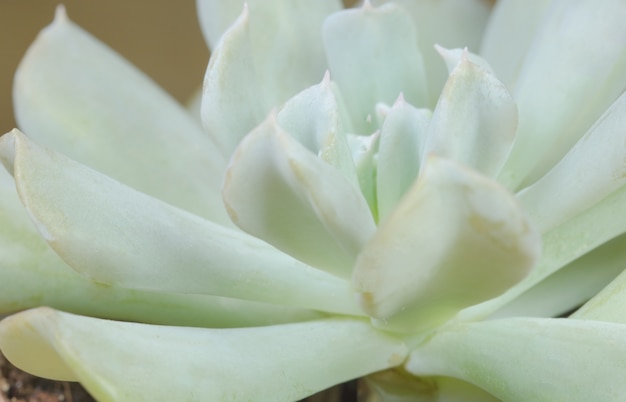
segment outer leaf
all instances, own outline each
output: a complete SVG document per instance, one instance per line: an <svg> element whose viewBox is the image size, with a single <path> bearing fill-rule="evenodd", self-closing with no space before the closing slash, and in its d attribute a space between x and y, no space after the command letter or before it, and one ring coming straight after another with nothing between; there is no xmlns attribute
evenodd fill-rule
<svg viewBox="0 0 626 402"><path fill-rule="evenodd" d="M518 318L489 321L455 326L438 332L424 344L413 351L406 365L407 370L416 375L448 375L462 379L485 389L502 400L514 402L535 401L539 402L568 401L575 402L598 401L621 401L626 390L623 376L626 369L626 325L610 323L565 319ZM558 382L554 377L558 373Z"/></svg>
<svg viewBox="0 0 626 402"><path fill-rule="evenodd" d="M626 304L626 271L623 270L625 264L621 263L622 273L603 289L571 316L572 318L593 320L614 322L624 324L626 324L626 314L624 307Z"/></svg>
<svg viewBox="0 0 626 402"><path fill-rule="evenodd" d="M21 199L43 236L60 256L73 268L98 282L137 289L217 295L332 311L356 312L347 283L296 261L259 240L238 231L217 225L140 193L62 156L39 147L15 130L0 140L0 160L13 171Z"/></svg>
<svg viewBox="0 0 626 402"><path fill-rule="evenodd" d="M626 136L626 93L619 98L556 166L538 181L518 194L520 201L539 227L542 232L546 232L593 206L626 183L626 148L623 143Z"/></svg>
<svg viewBox="0 0 626 402"><path fill-rule="evenodd" d="M522 186L530 184L542 176L559 161L624 90L626 86L626 23L626 2L619 0L608 0L604 1L584 0L573 2L566 0L555 0L551 4L530 48L513 92L518 104L520 124L514 148L501 178L509 187L518 189ZM603 77L596 81L588 77Z"/></svg>
<svg viewBox="0 0 626 402"><path fill-rule="evenodd" d="M623 271L626 266L626 235L623 235L595 249L570 263L530 288L525 292L515 297L506 305L491 316L491 318L522 316L555 317L567 314L597 294Z"/></svg>
<svg viewBox="0 0 626 402"><path fill-rule="evenodd" d="M321 37L320 28L325 17L341 7L337 0L321 0L313 2L302 0L281 0L277 1L252 1L237 20L223 36L212 56L205 76L202 109L203 124L225 155L230 155L243 136L263 120L272 108L281 106L287 99L318 81L326 69Z"/></svg>
<svg viewBox="0 0 626 402"><path fill-rule="evenodd" d="M211 296L140 291L99 284L82 277L63 262L40 236L20 202L13 179L4 168L0 168L0 315L13 313L20 310L44 305L75 313L123 320L174 325L209 326L215 327L256 326L304 320L321 317L318 313L286 307Z"/></svg>
<svg viewBox="0 0 626 402"><path fill-rule="evenodd" d="M495 5L488 19L480 49L480 53L492 66L496 72L497 77L510 88L514 88L519 73L539 27L548 7L553 0L532 0L532 2L522 2L515 0L498 0Z"/></svg>
<svg viewBox="0 0 626 402"><path fill-rule="evenodd" d="M537 265L526 278L499 297L463 311L459 317L463 320L476 320L487 316L493 313L568 264L606 242L626 232L626 215L623 211L626 200L626 187L623 187L593 207L564 223L558 227L542 236L543 244L542 256Z"/></svg>
<svg viewBox="0 0 626 402"><path fill-rule="evenodd" d="M196 214L224 224L230 224L219 196L219 190L226 161L200 127L186 111L148 78L96 39L69 21L60 6L54 22L41 33L29 49L19 67L15 77L14 98L16 118L21 129L42 143L141 191Z"/></svg>
<svg viewBox="0 0 626 402"><path fill-rule="evenodd" d="M432 153L452 159L475 169L489 177L495 177L501 169L512 147L517 125L517 110L513 99L502 83L486 70L469 61L466 53L450 75L435 109L429 129L428 139L425 149L425 154Z"/></svg>
<svg viewBox="0 0 626 402"><path fill-rule="evenodd" d="M419 179L388 218L384 221L360 255L355 268L353 281L363 307L368 314L381 320L383 326L388 319L398 316L396 322L388 321L389 326L413 331L438 324L447 319L460 309L479 301L493 297L523 279L538 257L540 246L538 234L533 230L513 196L495 182L446 159L431 157Z"/></svg>
<svg viewBox="0 0 626 402"><path fill-rule="evenodd" d="M498 402L499 400L478 387L455 378L447 377L432 377L418 378L401 371L393 369L374 373L363 378L363 382L366 396L362 397L362 391L359 387L359 401L368 402Z"/></svg>
<svg viewBox="0 0 626 402"><path fill-rule="evenodd" d="M220 330L156 326L100 320L67 314L44 308L30 311L5 319L0 325L0 349L11 361L34 374L57 379L79 380L100 401L168 400L257 401L289 401L297 400L341 382L402 363L408 350L401 341L376 331L362 321L336 319L258 328Z"/></svg>
<svg viewBox="0 0 626 402"><path fill-rule="evenodd" d="M233 156L224 185L224 199L232 219L239 227L307 263L348 279L357 254L376 229L372 215L358 187L351 183L338 171L302 146L277 125L276 117L272 115L244 139Z"/></svg>
<svg viewBox="0 0 626 402"><path fill-rule="evenodd" d="M323 27L323 39L332 78L338 85L346 99L346 104L352 116L355 130L359 134L369 134L377 130L371 123L374 119L376 102L392 103L402 92L409 103L419 106L428 105L428 91L422 58L415 39L416 35L412 20L402 9L391 4L374 9L367 1L364 6L358 9L350 9L329 16L325 21Z"/></svg>

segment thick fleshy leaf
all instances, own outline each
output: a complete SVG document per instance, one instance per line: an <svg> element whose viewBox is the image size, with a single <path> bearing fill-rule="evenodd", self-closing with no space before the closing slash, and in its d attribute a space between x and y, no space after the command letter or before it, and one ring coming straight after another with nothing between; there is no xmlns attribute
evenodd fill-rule
<svg viewBox="0 0 626 402"><path fill-rule="evenodd" d="M511 194L495 182L447 159L431 156L417 181L390 216L385 220L359 256L353 278L354 285L359 294L361 305L370 316L381 320L377 324L411 330L433 326L449 318L462 308L498 295L523 278L538 258L540 250L540 240Z"/></svg>
<svg viewBox="0 0 626 402"><path fill-rule="evenodd" d="M425 154L432 153L452 159L475 169L489 177L496 177L504 164L512 146L517 126L517 111L514 100L501 82L486 70L469 61L466 53L450 75L435 109L429 129L428 139L425 149Z"/></svg>
<svg viewBox="0 0 626 402"><path fill-rule="evenodd" d="M626 204L626 186L616 191L596 205L564 223L542 236L543 248L541 258L536 266L526 278L502 295L479 305L468 308L461 313L459 319L464 320L476 320L490 315L548 277L575 260L608 241L626 232L626 216L623 212Z"/></svg>
<svg viewBox="0 0 626 402"><path fill-rule="evenodd" d="M453 72L462 61L467 60L484 70L489 74L495 77L496 75L487 60L474 53L470 52L467 48L460 48L448 49L435 44L435 48L445 62L449 75Z"/></svg>
<svg viewBox="0 0 626 402"><path fill-rule="evenodd" d="M224 327L256 326L306 320L321 317L318 313L286 307L212 296L140 291L99 284L82 277L61 260L41 237L20 202L13 179L4 168L0 168L0 315L8 314L25 309L44 305L74 313L128 321L174 325Z"/></svg>
<svg viewBox="0 0 626 402"><path fill-rule="evenodd" d="M352 183L358 186L358 181L355 168L350 149L347 142L346 133L352 132L351 123L338 88L330 79L328 71L321 83L306 89L289 100L277 115L278 124L311 152L318 155L321 159L338 169Z"/></svg>
<svg viewBox="0 0 626 402"><path fill-rule="evenodd" d="M391 2L402 5L409 13L415 24L419 48L423 56L425 69L427 74L430 97L429 105L434 106L447 78L445 66L434 48L435 44L450 48L462 48L467 47L474 52L478 52L480 43L486 23L488 19L491 6L491 2L483 0L449 0L427 1L405 0L374 0L373 4L387 3Z"/></svg>
<svg viewBox="0 0 626 402"><path fill-rule="evenodd" d="M596 295L571 316L572 318L605 321L626 324L626 312L624 308L626 305L626 270L622 270L622 273L613 280L609 285ZM626 264L620 264L624 268Z"/></svg>
<svg viewBox="0 0 626 402"><path fill-rule="evenodd" d="M380 131L377 131L368 136L352 134L347 134L348 143L356 169L359 184L361 191L367 202L373 214L376 221L378 221L377 208L377 182L376 178L377 174L377 158L380 140Z"/></svg>
<svg viewBox="0 0 626 402"><path fill-rule="evenodd" d="M41 143L141 191L196 214L223 224L230 224L218 193L226 161L198 124L182 107L148 78L96 39L69 21L61 6L53 23L42 32L27 52L16 73L14 88L14 99L16 119L20 128Z"/></svg>
<svg viewBox="0 0 626 402"><path fill-rule="evenodd" d="M513 298L511 302L491 315L491 318L510 317L520 316L555 317L564 315L581 305L597 294L623 271L626 266L626 235L622 235L595 249L570 263L551 275L536 284L522 294Z"/></svg>
<svg viewBox="0 0 626 402"><path fill-rule="evenodd" d="M532 43L538 28L552 0L534 0L530 3L513 0L498 0L495 5L486 25L483 39L480 48L480 53L491 65L495 71L495 75L509 88L513 88L528 51Z"/></svg>
<svg viewBox="0 0 626 402"><path fill-rule="evenodd" d="M383 220L393 209L412 184L417 177L427 136L428 127L433 113L427 109L417 109L406 102L402 95L387 112L380 134L379 147L377 157L376 192L378 211L378 219Z"/></svg>
<svg viewBox="0 0 626 402"><path fill-rule="evenodd" d="M600 401L621 401L626 390L624 375L626 368L626 325L582 320L562 319L514 318L459 325L443 329L413 351L406 365L408 371L417 375L446 375L456 377L472 383L486 390L504 401L517 402L535 401L540 402L567 401L575 402Z"/></svg>
<svg viewBox="0 0 626 402"><path fill-rule="evenodd" d="M42 235L59 255L73 268L96 281L116 286L148 290L214 295L339 312L357 312L347 282L305 265L257 239L236 230L217 225L145 195L54 152L41 148L15 130L0 139L0 160L13 172L21 199Z"/></svg>
<svg viewBox="0 0 626 402"><path fill-rule="evenodd" d="M359 134L370 134L378 128L372 124L377 101L391 104L402 92L408 102L417 106L428 106L428 92L422 57L417 45L415 29L413 22L403 9L392 4L374 8L366 1L364 6L358 9L349 9L333 14L326 19L323 26L323 39L332 79L336 82L345 98L347 107L351 114L355 130Z"/></svg>
<svg viewBox="0 0 626 402"><path fill-rule="evenodd" d="M206 42L210 49L215 49L219 40L224 33L234 22L240 14L246 2L249 5L255 1L246 0L196 0L196 7L201 29Z"/></svg>
<svg viewBox="0 0 626 402"><path fill-rule="evenodd" d="M366 402L499 402L499 400L478 387L455 378L447 377L429 377L419 378L397 370L391 369L368 375L362 379L363 390L359 386L359 401Z"/></svg>
<svg viewBox="0 0 626 402"><path fill-rule="evenodd" d="M626 148L624 144L626 136L626 94L623 94L604 114L559 163L537 182L517 194L519 200L542 232L546 232L596 204L611 193L626 184Z"/></svg>
<svg viewBox="0 0 626 402"><path fill-rule="evenodd" d="M375 330L363 321L340 319L323 320L304 323L241 329L207 329L155 326L102 320L72 315L42 308L13 316L0 322L0 348L10 361L29 372L48 378L78 380L100 401L141 400L191 400L198 399L216 401L294 401L344 381L401 364L407 354L407 347L399 340Z"/></svg>
<svg viewBox="0 0 626 402"><path fill-rule="evenodd" d="M508 187L516 189L530 184L542 176L558 162L626 88L626 23L626 2L619 0L608 0L600 2L593 0L582 0L574 2L567 0L555 0L550 5L527 54L513 93L519 109L520 123L515 145L501 178Z"/></svg>
<svg viewBox="0 0 626 402"><path fill-rule="evenodd" d="M320 28L325 17L341 8L341 4L336 0L321 0L313 2L302 0L281 0L277 1L252 1L232 26L224 34L213 54L205 76L202 107L203 124L225 155L230 155L243 136L260 123L273 108L281 106L287 99L318 81L323 76L326 66Z"/></svg>
<svg viewBox="0 0 626 402"><path fill-rule="evenodd" d="M358 187L349 181L336 169L319 158L295 140L277 124L275 114L271 116L244 139L234 154L227 172L223 191L225 203L233 221L244 230L262 239L302 261L342 277L349 278L357 254L376 229L372 214Z"/></svg>

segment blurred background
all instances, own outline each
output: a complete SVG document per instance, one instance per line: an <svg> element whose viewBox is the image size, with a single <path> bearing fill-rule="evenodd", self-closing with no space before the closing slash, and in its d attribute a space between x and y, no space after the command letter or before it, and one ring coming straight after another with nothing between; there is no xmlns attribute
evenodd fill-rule
<svg viewBox="0 0 626 402"><path fill-rule="evenodd" d="M185 102L201 84L208 61L209 51L203 40L196 17L195 0L115 0L101 1L79 0L66 0L62 1L70 19L115 50L149 76L181 102ZM40 30L51 22L59 0L0 0L0 135L15 127L12 105L12 85L14 73L23 55Z"/></svg>

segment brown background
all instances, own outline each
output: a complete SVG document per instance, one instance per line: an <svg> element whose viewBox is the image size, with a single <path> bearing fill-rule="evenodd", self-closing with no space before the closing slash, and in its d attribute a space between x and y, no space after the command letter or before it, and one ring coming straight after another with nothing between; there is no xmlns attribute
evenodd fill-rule
<svg viewBox="0 0 626 402"><path fill-rule="evenodd" d="M184 101L201 85L209 54L201 34L197 20L194 0L109 0L105 1L83 0L64 0L64 4L70 19L110 46L141 69L179 100ZM14 72L22 56L39 31L53 20L55 7L60 1L42 0L0 0L0 136L14 127L12 104L12 84Z"/></svg>

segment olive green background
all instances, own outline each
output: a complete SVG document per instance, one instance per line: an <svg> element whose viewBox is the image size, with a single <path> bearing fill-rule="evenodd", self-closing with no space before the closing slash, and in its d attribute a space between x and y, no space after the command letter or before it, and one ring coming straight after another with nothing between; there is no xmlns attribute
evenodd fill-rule
<svg viewBox="0 0 626 402"><path fill-rule="evenodd" d="M64 0L64 4L70 19L107 44L146 73L176 98L184 102L201 84L208 60L209 52L201 34L197 19L194 0L110 0L106 1L84 0ZM52 21L58 1L40 0L0 0L0 135L15 127L12 105L12 85L14 73L23 55L40 30Z"/></svg>

